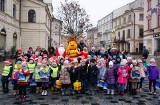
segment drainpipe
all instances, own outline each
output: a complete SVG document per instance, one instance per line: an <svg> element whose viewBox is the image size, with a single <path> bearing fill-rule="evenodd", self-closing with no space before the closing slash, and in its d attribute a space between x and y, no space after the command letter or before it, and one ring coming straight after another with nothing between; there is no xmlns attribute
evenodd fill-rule
<svg viewBox="0 0 160 105"><path fill-rule="evenodd" d="M22 0L20 0L19 11L19 22L20 34L19 41L20 49L22 47L21 44L21 35L22 33L21 30L22 32L21 27L21 15L22 7L21 9L22 5Z"/></svg>
<svg viewBox="0 0 160 105"><path fill-rule="evenodd" d="M51 41L52 30L52 26L53 18L55 17L51 18L50 27L50 45L49 45L51 48L51 43L52 39Z"/></svg>
<svg viewBox="0 0 160 105"><path fill-rule="evenodd" d="M134 15L134 23L133 21L134 29L134 53L135 51L135 13L133 9L131 9L131 13L132 11Z"/></svg>

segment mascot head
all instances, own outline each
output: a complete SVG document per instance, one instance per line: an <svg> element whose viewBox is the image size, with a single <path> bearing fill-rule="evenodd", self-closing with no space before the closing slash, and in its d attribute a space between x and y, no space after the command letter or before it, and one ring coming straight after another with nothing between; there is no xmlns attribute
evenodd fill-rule
<svg viewBox="0 0 160 105"><path fill-rule="evenodd" d="M75 36L73 36L69 38L68 43L68 49L72 50L76 50L77 48L77 40L73 37Z"/></svg>

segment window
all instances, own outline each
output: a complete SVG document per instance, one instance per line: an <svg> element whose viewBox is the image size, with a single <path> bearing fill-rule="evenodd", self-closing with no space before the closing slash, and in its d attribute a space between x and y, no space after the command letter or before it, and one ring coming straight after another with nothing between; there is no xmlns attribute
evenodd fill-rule
<svg viewBox="0 0 160 105"><path fill-rule="evenodd" d="M118 32L118 41L120 41L120 32Z"/></svg>
<svg viewBox="0 0 160 105"><path fill-rule="evenodd" d="M115 21L115 28L117 25L117 21Z"/></svg>
<svg viewBox="0 0 160 105"><path fill-rule="evenodd" d="M128 22L131 22L131 15L129 15L128 18Z"/></svg>
<svg viewBox="0 0 160 105"><path fill-rule="evenodd" d="M143 28L139 28L139 37L143 37L144 31L143 33Z"/></svg>
<svg viewBox="0 0 160 105"><path fill-rule="evenodd" d="M160 0L158 0L158 6L160 4Z"/></svg>
<svg viewBox="0 0 160 105"><path fill-rule="evenodd" d="M13 4L13 17L16 18L16 6L17 5Z"/></svg>
<svg viewBox="0 0 160 105"><path fill-rule="evenodd" d="M119 25L121 25L121 18L119 21Z"/></svg>
<svg viewBox="0 0 160 105"><path fill-rule="evenodd" d="M139 20L142 21L144 20L144 15L142 14L139 15Z"/></svg>
<svg viewBox="0 0 160 105"><path fill-rule="evenodd" d="M28 22L35 23L36 21L36 14L34 10L29 10L28 15Z"/></svg>
<svg viewBox="0 0 160 105"><path fill-rule="evenodd" d="M127 23L126 22L126 17L124 17L123 20L123 24Z"/></svg>
<svg viewBox="0 0 160 105"><path fill-rule="evenodd" d="M149 19L148 22L148 30L152 29L151 28L151 19Z"/></svg>
<svg viewBox="0 0 160 105"><path fill-rule="evenodd" d="M131 38L130 33L130 29L127 30L128 34L127 32L127 38Z"/></svg>
<svg viewBox="0 0 160 105"><path fill-rule="evenodd" d="M152 9L151 8L151 0L148 0L148 10Z"/></svg>
<svg viewBox="0 0 160 105"><path fill-rule="evenodd" d="M123 35L122 40L125 40L125 30L123 30Z"/></svg>
<svg viewBox="0 0 160 105"><path fill-rule="evenodd" d="M5 0L0 0L0 11L4 12L5 10Z"/></svg>

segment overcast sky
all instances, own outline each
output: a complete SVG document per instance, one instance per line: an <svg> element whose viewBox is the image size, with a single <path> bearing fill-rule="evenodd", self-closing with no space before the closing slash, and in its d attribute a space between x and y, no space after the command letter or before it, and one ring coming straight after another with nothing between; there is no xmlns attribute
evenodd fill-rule
<svg viewBox="0 0 160 105"><path fill-rule="evenodd" d="M135 0L77 0L75 1L79 1L79 2L82 8L83 7L85 9L90 16L90 19L93 25L95 26L97 25L97 21L104 17L105 16L113 11L113 10L118 8L131 2ZM52 0L53 2L54 14L56 17L57 8L60 7L60 2L64 2L66 0Z"/></svg>

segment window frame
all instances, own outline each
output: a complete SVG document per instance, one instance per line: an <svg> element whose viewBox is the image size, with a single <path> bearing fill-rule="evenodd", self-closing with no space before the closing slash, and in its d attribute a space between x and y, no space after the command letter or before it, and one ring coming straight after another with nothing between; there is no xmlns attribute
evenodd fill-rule
<svg viewBox="0 0 160 105"><path fill-rule="evenodd" d="M36 23L36 11L32 9L28 11L28 22L31 23Z"/></svg>
<svg viewBox="0 0 160 105"><path fill-rule="evenodd" d="M128 17L128 22L131 22L132 18L132 16L130 14Z"/></svg>
<svg viewBox="0 0 160 105"><path fill-rule="evenodd" d="M141 39L144 35L144 29L143 28L139 28L139 36Z"/></svg>
<svg viewBox="0 0 160 105"><path fill-rule="evenodd" d="M129 29L127 29L127 38L131 38L131 30Z"/></svg>
<svg viewBox="0 0 160 105"><path fill-rule="evenodd" d="M13 18L17 19L16 18L16 4L13 4Z"/></svg>
<svg viewBox="0 0 160 105"><path fill-rule="evenodd" d="M0 10L1 12L5 12L5 0L1 0L0 1ZM1 2L3 1L3 3Z"/></svg>
<svg viewBox="0 0 160 105"><path fill-rule="evenodd" d="M141 13L139 15L139 21L144 21L144 15L145 14ZM142 15L142 19L141 17Z"/></svg>
<svg viewBox="0 0 160 105"><path fill-rule="evenodd" d="M152 27L151 26L151 19L148 19L148 29L149 31Z"/></svg>

